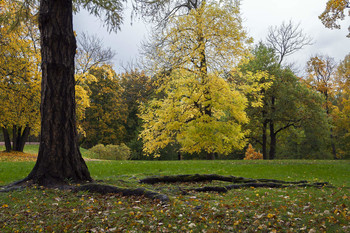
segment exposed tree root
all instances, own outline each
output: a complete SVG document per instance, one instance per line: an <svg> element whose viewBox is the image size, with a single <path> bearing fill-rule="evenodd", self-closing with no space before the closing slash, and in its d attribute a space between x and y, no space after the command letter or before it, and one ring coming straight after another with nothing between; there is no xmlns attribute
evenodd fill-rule
<svg viewBox="0 0 350 233"><path fill-rule="evenodd" d="M225 176L214 174L194 174L192 175L184 175L166 176L162 176L148 177L140 180L139 182L148 184L165 183L189 182L196 182L215 181L213 180L220 181L224 181L234 183L267 183L290 184L302 184L309 183L305 180L301 181L293 182L279 180L269 179L254 179L241 177L229 176Z"/></svg>
<svg viewBox="0 0 350 233"><path fill-rule="evenodd" d="M116 194L120 194L124 196L144 196L151 199L156 200L163 202L168 202L169 200L168 195L158 193L153 191L142 188L131 189L118 187L114 186L95 183L87 183L89 184L78 185L80 186L74 185L54 185L46 186L46 188L53 188L63 190L70 190L74 192L82 191L86 191L96 193L105 194L112 193ZM32 188L37 186L32 182L25 180L21 180L6 186L0 186L0 192L9 192L18 190L22 190L26 187Z"/></svg>
<svg viewBox="0 0 350 233"><path fill-rule="evenodd" d="M318 188L327 187L334 187L327 182L319 183L310 183L306 181L298 181L294 182L270 179L255 179L231 176L225 176L214 174L196 174L194 175L187 175L165 176L149 177L139 180L140 183L152 184L161 183L186 183L190 182L195 183L195 182L220 181L228 182L228 185L218 186L208 186L197 188L189 188L181 189L182 193L186 194L189 192L212 192L225 193L232 189L251 188L251 187L258 188L276 188L299 187L314 187ZM81 191L85 191L103 194L113 193L125 196L144 196L148 198L164 202L168 202L169 198L167 195L163 194L143 188L134 188L136 189L122 188L109 185L94 183L86 183L88 184L76 185L64 185L60 184L51 186L47 188L57 188L63 190L71 190L76 192ZM31 180L25 179L3 187L0 187L0 192L8 192L16 190L20 190L26 187L32 187L35 185Z"/></svg>
<svg viewBox="0 0 350 233"><path fill-rule="evenodd" d="M73 190L74 191L85 191L98 193L102 194L115 193L121 194L124 196L144 196L151 199L163 201L161 202L166 202L170 201L167 195L148 190L144 188L129 189L117 187L115 186L92 183L80 186L76 186Z"/></svg>
<svg viewBox="0 0 350 233"><path fill-rule="evenodd" d="M212 192L225 193L232 189L251 188L251 187L258 188L276 188L299 187L314 187L318 188L325 187L333 187L326 182L320 183L310 183L304 180L295 182L279 180L271 179L254 179L241 177L229 176L223 176L215 174L197 174L193 175L188 175L166 176L149 177L141 180L138 182L147 184L166 183L194 182L217 181L223 181L231 183L230 185L222 186L208 186L197 188L182 189L183 194L187 194L189 192Z"/></svg>
<svg viewBox="0 0 350 233"><path fill-rule="evenodd" d="M236 184L224 186L205 186L205 187L189 189L183 190L183 193L187 194L186 193L191 191L198 192L212 192L225 193L232 189L251 188L277 188L298 187L312 187L321 188L326 186L329 187L334 187L327 184L329 183L318 183L306 184L308 183L302 184L296 184L298 185L293 184L285 185L287 184L275 183L245 183L243 184Z"/></svg>

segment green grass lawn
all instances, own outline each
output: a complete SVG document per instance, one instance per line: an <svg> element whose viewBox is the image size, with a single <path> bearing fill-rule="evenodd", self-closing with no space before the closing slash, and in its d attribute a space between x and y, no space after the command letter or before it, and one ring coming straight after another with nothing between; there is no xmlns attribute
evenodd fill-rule
<svg viewBox="0 0 350 233"><path fill-rule="evenodd" d="M170 202L166 204L140 197L123 197L119 195L104 195L81 192L77 193L39 188L0 194L0 232L84 232L88 231L93 232L215 232L236 232L240 231L253 232L350 232L350 161L332 161L286 160L284 161L86 161L92 176L95 180L102 180L106 183L126 187L145 187L166 194L170 197ZM280 179L290 181L307 180L311 182L329 181L336 188L304 188L298 187L277 189L259 188L248 188L230 191L224 194L212 193L190 193L184 196L181 190L191 187L200 187L206 185L220 185L220 182L205 183L141 185L137 181L145 176L159 175L194 174L196 173L230 175L254 178L263 178ZM25 177L34 166L34 162L0 162L0 186Z"/></svg>

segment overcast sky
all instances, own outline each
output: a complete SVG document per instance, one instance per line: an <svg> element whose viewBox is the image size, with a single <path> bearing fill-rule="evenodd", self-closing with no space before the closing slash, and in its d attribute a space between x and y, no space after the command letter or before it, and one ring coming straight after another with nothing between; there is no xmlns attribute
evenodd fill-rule
<svg viewBox="0 0 350 233"><path fill-rule="evenodd" d="M342 60L346 54L350 53L350 39L346 37L350 23L350 17L347 17L341 24L343 29L339 30L331 30L324 27L318 17L324 10L327 0L241 0L241 11L244 22L243 24L250 36L254 38L255 43L265 39L270 26L277 26L281 25L283 21L287 22L290 20L296 24L300 23L300 27L307 34L313 38L314 44L292 55L288 58L288 62L295 62L299 70L303 70L309 57L316 54L322 54L334 57L336 61ZM121 64L125 65L137 59L139 55L140 43L147 38L148 32L152 29L141 21L137 21L130 25L130 11L126 10L124 23L121 27L121 32L109 34L101 21L93 16L84 11L74 16L74 29L77 33L86 32L90 34L95 34L102 39L106 47L111 47L117 54L114 61L115 69L120 72L122 71Z"/></svg>

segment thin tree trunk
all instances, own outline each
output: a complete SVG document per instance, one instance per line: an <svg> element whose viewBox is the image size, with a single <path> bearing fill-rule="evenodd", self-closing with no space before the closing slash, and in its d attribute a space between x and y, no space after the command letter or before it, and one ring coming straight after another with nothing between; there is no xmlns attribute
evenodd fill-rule
<svg viewBox="0 0 350 233"><path fill-rule="evenodd" d="M17 127L17 131L15 141L16 139L16 144L15 142L16 147L13 147L13 150L16 151L20 151L19 149L21 141L22 131L22 127Z"/></svg>
<svg viewBox="0 0 350 233"><path fill-rule="evenodd" d="M17 137L17 148L14 148L14 150L21 152L23 152L26 141L28 139L30 132L31 128L27 126L26 126L23 131L24 132L20 132L19 130L19 133Z"/></svg>
<svg viewBox="0 0 350 233"><path fill-rule="evenodd" d="M274 131L274 124L271 120L270 125L270 146L269 159L271 160L275 159L276 149L276 133Z"/></svg>
<svg viewBox="0 0 350 233"><path fill-rule="evenodd" d="M76 40L73 32L72 19L72 0L41 0L39 12L39 27L41 35L42 74L41 107L41 127L40 144L38 158L34 168L26 179L31 180L40 185L48 185L63 184L69 181L74 182L84 182L92 180L87 167L81 155L77 141L75 102L74 58L76 50Z"/></svg>
<svg viewBox="0 0 350 233"><path fill-rule="evenodd" d="M269 159L272 160L275 158L276 148L276 135L275 131L274 124L273 116L272 116L269 123L270 129L270 146ZM275 111L275 98L276 97L272 96L271 101L271 108L273 114Z"/></svg>
<svg viewBox="0 0 350 233"><path fill-rule="evenodd" d="M182 160L182 155L180 151L178 151L178 160Z"/></svg>
<svg viewBox="0 0 350 233"><path fill-rule="evenodd" d="M331 145L333 158L336 160L337 159L338 159L336 151L336 148L334 140L333 130L331 128L330 133Z"/></svg>
<svg viewBox="0 0 350 233"><path fill-rule="evenodd" d="M267 150L267 127L268 121L266 120L265 119L263 123L262 142L262 146L263 160L267 160L268 159Z"/></svg>
<svg viewBox="0 0 350 233"><path fill-rule="evenodd" d="M8 131L8 129L4 127L2 127L3 135L4 136L5 148L6 152L10 152L12 150L10 137Z"/></svg>
<svg viewBox="0 0 350 233"><path fill-rule="evenodd" d="M17 148L17 126L15 125L13 125L12 132L13 132L12 139L12 150L16 150L14 149Z"/></svg>

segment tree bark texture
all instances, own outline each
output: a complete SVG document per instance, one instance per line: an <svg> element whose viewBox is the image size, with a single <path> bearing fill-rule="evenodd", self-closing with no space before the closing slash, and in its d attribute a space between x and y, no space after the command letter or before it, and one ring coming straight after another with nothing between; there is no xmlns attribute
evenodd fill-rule
<svg viewBox="0 0 350 233"><path fill-rule="evenodd" d="M27 178L38 184L46 186L70 182L84 182L92 180L87 167L81 155L77 141L75 102L74 58L76 50L76 40L73 32L72 19L72 0L41 0L39 12L39 27L41 35L42 72L41 109L41 131L39 152L37 161L33 169Z"/></svg>

